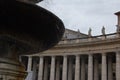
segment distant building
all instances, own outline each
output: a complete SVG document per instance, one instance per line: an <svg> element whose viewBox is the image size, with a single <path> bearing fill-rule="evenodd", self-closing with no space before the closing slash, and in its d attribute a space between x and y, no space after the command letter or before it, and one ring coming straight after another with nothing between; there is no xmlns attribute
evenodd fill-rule
<svg viewBox="0 0 120 80"><path fill-rule="evenodd" d="M119 34L120 28L120 12L116 13L115 13L118 17L118 21L117 28L116 32L111 34L106 34L102 35L94 36L89 37L88 35L82 33L78 30L79 31L75 31L67 29L66 29L65 33L61 41L57 45L50 49L46 51L39 53L31 55L23 55L21 56L21 60L24 64L28 73L28 78L27 76L26 80L120 80L120 32Z"/></svg>

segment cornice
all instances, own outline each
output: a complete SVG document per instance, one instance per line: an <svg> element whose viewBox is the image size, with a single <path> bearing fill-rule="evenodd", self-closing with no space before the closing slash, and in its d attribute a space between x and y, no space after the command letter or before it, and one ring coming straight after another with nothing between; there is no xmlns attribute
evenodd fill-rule
<svg viewBox="0 0 120 80"><path fill-rule="evenodd" d="M120 38L115 38L113 39L98 40L96 41L92 40L94 41L81 42L75 43L77 42L73 43L67 43L67 42L64 44L59 44L52 48L51 49L61 48L68 47L76 47L80 46L78 47L83 46L87 46L96 45L100 45L113 44L120 44ZM71 39L71 41L72 41L72 40Z"/></svg>

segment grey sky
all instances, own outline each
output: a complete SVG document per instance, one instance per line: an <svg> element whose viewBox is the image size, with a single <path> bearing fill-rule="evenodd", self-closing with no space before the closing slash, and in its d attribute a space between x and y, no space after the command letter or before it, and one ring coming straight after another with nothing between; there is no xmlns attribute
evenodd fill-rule
<svg viewBox="0 0 120 80"><path fill-rule="evenodd" d="M61 19L63 20L65 27L76 31L79 29L82 33L86 33L87 35L89 28L92 28L92 34L95 35L99 35L101 34L101 30L104 25L105 27L106 33L112 33L116 31L116 26L115 26L117 23L117 17L113 14L116 12L120 11L120 1L118 0L44 0L44 1L38 4L39 5L49 10L55 14Z"/></svg>

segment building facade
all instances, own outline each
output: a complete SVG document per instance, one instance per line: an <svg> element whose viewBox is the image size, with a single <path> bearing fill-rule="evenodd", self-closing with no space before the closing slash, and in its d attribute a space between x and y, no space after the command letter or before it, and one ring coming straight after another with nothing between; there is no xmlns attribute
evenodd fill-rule
<svg viewBox="0 0 120 80"><path fill-rule="evenodd" d="M93 36L89 35L92 33L88 32L88 35L81 33L80 33L79 29L78 32L67 29L66 30L62 40L57 45L52 48L48 50L37 54L29 55L21 55L21 60L25 66L28 73L26 80L120 80L120 12L116 12L118 13L114 13L118 16L118 20L117 29L115 33L107 34L105 34L105 31L103 27L102 31L101 29L102 35L97 36Z"/></svg>

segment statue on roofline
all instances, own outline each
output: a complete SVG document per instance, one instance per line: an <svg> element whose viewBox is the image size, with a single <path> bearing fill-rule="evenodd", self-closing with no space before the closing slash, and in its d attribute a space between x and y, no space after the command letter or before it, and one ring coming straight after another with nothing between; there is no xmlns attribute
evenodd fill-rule
<svg viewBox="0 0 120 80"><path fill-rule="evenodd" d="M102 31L102 35L105 35L105 27L103 25L102 29L101 33Z"/></svg>
<svg viewBox="0 0 120 80"><path fill-rule="evenodd" d="M92 29L90 28L89 28L88 35L90 38L92 36L91 31L92 33Z"/></svg>

